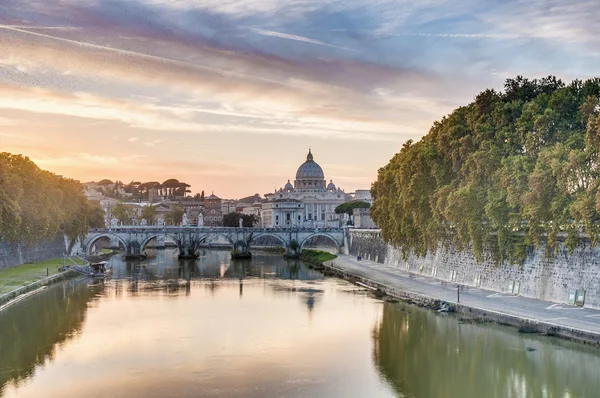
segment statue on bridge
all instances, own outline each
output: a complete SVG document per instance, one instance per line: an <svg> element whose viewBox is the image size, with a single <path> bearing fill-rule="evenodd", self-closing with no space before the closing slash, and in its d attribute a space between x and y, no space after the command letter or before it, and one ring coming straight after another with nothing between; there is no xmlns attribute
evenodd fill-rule
<svg viewBox="0 0 600 398"><path fill-rule="evenodd" d="M110 222L110 227L113 228L117 228L118 226L118 219L114 217L113 217Z"/></svg>
<svg viewBox="0 0 600 398"><path fill-rule="evenodd" d="M164 219L162 217L157 220L157 226L160 227L164 227L165 225Z"/></svg>
<svg viewBox="0 0 600 398"><path fill-rule="evenodd" d="M197 226L200 227L204 227L203 213L199 213L198 218Z"/></svg>
<svg viewBox="0 0 600 398"><path fill-rule="evenodd" d="M189 219L187 213L184 213L183 215L182 222L182 226L186 227L191 225L190 224Z"/></svg>
<svg viewBox="0 0 600 398"><path fill-rule="evenodd" d="M243 228L243 219L241 216L239 219L239 228Z"/></svg>

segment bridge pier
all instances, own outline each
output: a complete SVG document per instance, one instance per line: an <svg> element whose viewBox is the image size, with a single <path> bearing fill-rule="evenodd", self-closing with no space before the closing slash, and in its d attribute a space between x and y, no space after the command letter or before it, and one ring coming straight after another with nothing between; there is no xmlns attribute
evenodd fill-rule
<svg viewBox="0 0 600 398"><path fill-rule="evenodd" d="M118 251L120 248L120 242L118 238L116 237L111 237L110 240L110 249L113 250ZM125 249L127 249L126 247Z"/></svg>
<svg viewBox="0 0 600 398"><path fill-rule="evenodd" d="M159 250L163 250L166 248L165 241L165 236L164 234L156 237L156 242L155 249Z"/></svg>

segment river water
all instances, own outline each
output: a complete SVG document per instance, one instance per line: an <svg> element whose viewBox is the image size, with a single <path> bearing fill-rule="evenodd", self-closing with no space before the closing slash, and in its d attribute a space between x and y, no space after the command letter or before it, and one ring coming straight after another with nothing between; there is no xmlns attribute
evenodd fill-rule
<svg viewBox="0 0 600 398"><path fill-rule="evenodd" d="M113 256L114 276L108 281L72 280L57 284L0 312L0 397L362 397L415 397L419 398L490 397L600 397L600 352L595 348L547 337L520 334L512 328L461 322L458 318L407 305L379 300L355 285L333 278L326 278L303 265L271 254L256 255L252 261L231 261L226 251L206 251L198 261L178 262L171 251L163 251L137 268Z"/></svg>

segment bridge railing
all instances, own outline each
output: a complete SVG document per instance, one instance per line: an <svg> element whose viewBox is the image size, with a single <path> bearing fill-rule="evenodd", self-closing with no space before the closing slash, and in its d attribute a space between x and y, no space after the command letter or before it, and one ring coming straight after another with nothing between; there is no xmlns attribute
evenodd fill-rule
<svg viewBox="0 0 600 398"><path fill-rule="evenodd" d="M179 232L184 231L192 231L223 232L306 232L325 232L329 231L336 232L340 232L344 230L344 228L329 227L307 227L293 228L275 227L271 228L249 227L240 228L238 227L208 227L186 226L117 226L119 227L99 228L90 228L89 233L110 231L119 232L133 232L164 231L175 231Z"/></svg>

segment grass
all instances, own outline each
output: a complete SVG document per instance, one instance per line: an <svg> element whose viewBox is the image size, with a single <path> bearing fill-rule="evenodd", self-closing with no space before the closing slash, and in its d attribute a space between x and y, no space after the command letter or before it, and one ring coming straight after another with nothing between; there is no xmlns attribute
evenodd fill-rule
<svg viewBox="0 0 600 398"><path fill-rule="evenodd" d="M49 276L55 275L59 273L59 268L63 266L63 258L58 258L49 260L21 265L4 269L0 269L0 295L7 293L18 288ZM84 264L80 260L76 260L80 264Z"/></svg>
<svg viewBox="0 0 600 398"><path fill-rule="evenodd" d="M324 251L319 250L303 249L301 255L300 260L311 264L322 266L324 262L333 260L338 257L331 253Z"/></svg>

